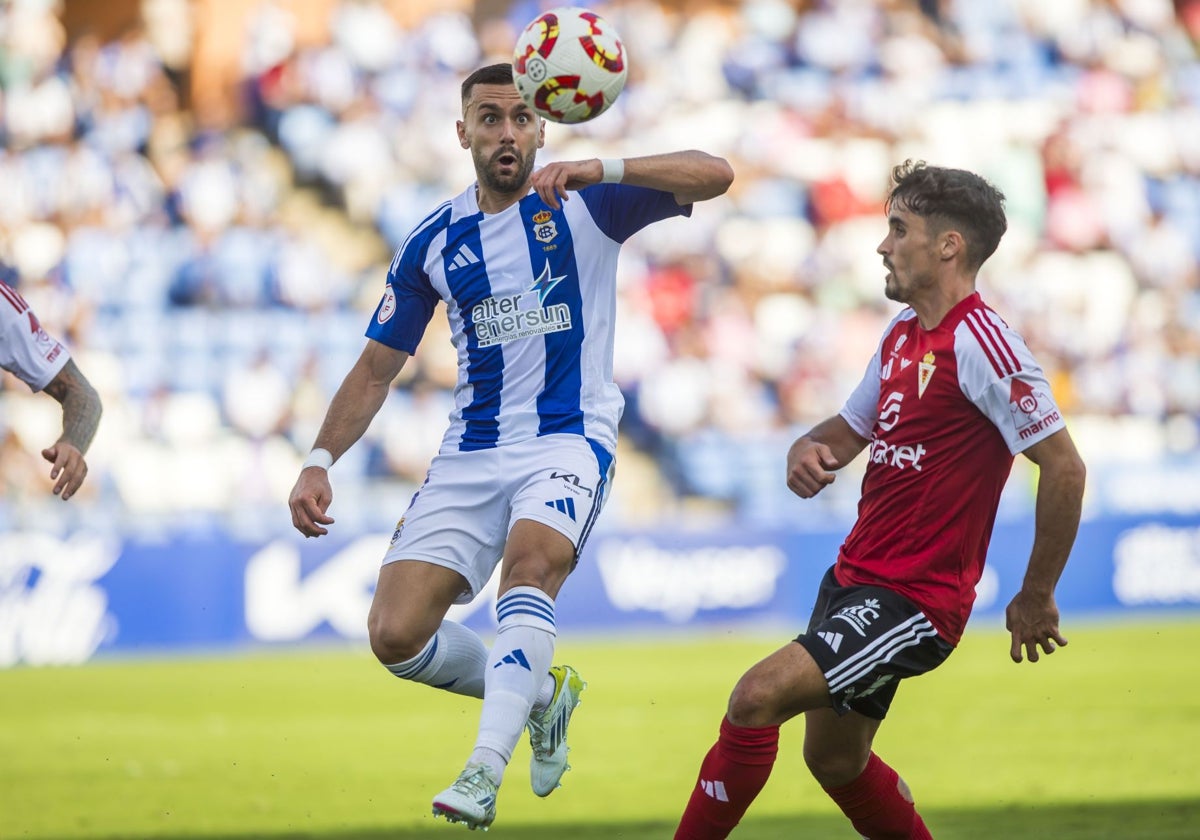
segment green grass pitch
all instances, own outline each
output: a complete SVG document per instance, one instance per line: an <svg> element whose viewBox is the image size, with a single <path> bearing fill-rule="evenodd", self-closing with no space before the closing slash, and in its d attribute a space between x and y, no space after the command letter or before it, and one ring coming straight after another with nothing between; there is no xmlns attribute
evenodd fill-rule
<svg viewBox="0 0 1200 840"><path fill-rule="evenodd" d="M464 828L431 819L429 799L456 776L474 741L478 703L398 681L360 649L255 653L233 657L98 662L85 667L0 670L0 838L348 838L362 840L466 837ZM1004 631L976 625L942 669L904 684L875 746L908 780L930 828L939 840L1200 838L1200 687L1195 652L1200 649L1200 622L1192 618L1150 623L1064 623L1071 646L1036 665L1010 663ZM737 676L788 638L786 631L774 636L734 632L665 641L560 639L558 660L576 665L590 684L571 730L573 768L554 795L540 801L527 788L528 744L520 744L501 791L498 820L487 836L499 840L670 838ZM780 758L767 787L733 836L737 840L808 838L852 840L857 837L802 766L800 720L783 728Z"/></svg>

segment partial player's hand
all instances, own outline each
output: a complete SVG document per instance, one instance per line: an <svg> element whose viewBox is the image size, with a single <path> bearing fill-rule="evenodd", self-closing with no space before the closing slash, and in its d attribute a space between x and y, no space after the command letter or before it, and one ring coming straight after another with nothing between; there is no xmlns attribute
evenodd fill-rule
<svg viewBox="0 0 1200 840"><path fill-rule="evenodd" d="M1068 642L1059 632L1059 613L1053 596L1038 595L1022 590L1015 596L1006 608L1006 626L1011 634L1010 656L1014 662L1021 663L1023 649L1030 662L1037 662L1039 658L1038 647L1047 654L1052 654L1058 646L1066 646Z"/></svg>
<svg viewBox="0 0 1200 840"><path fill-rule="evenodd" d="M830 471L841 467L829 446L803 437L793 443L788 452L787 459L787 487L800 498L812 498L826 486L836 481L836 475Z"/></svg>
<svg viewBox="0 0 1200 840"><path fill-rule="evenodd" d="M289 500L289 506L292 514L293 526L307 537L317 537L328 533L326 526L336 521L325 513L332 501L332 491L326 470L319 467L310 467L302 470L292 491Z"/></svg>
<svg viewBox="0 0 1200 840"><path fill-rule="evenodd" d="M83 455L74 445L60 440L53 445L41 451L42 457L53 465L49 477L56 481L52 492L65 500L71 498L81 485L89 470Z"/></svg>
<svg viewBox="0 0 1200 840"><path fill-rule="evenodd" d="M551 163L534 172L531 178L532 186L546 204L554 209L560 209L560 200L565 201L569 200L568 191L581 189L586 186L600 183L603 176L603 165L597 158L592 160L557 162Z"/></svg>

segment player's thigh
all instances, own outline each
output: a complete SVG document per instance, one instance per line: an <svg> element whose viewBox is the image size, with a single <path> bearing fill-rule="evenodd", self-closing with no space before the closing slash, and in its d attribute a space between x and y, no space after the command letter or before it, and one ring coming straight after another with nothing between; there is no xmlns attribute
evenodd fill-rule
<svg viewBox="0 0 1200 840"><path fill-rule="evenodd" d="M831 568L822 580L808 630L794 641L807 650L824 677L828 691L828 706L843 714L853 711L877 720L885 718L900 681L936 668L952 652L952 647L940 638L932 624L917 605L898 593L881 587L859 585L841 586Z"/></svg>
<svg viewBox="0 0 1200 840"><path fill-rule="evenodd" d="M500 588L502 592L516 585L538 586L553 597L576 563L579 554L605 502L612 464L612 459L579 435L549 435L508 448L503 454L502 471L512 497L511 524L505 548Z"/></svg>
<svg viewBox="0 0 1200 840"><path fill-rule="evenodd" d="M831 708L811 710L805 714L804 758L811 771L821 784L827 787L845 784L858 777L867 764L875 735L882 721L851 711L840 715Z"/></svg>
<svg viewBox="0 0 1200 840"><path fill-rule="evenodd" d="M440 453L432 462L426 481L414 496L407 510L397 526L383 561L384 567L405 561L418 561L456 573L463 581L454 602L462 604L469 601L486 585L499 561L510 522L510 500L501 478L500 452L493 449L469 452ZM455 579L428 572L439 580Z"/></svg>
<svg viewBox="0 0 1200 840"><path fill-rule="evenodd" d="M575 564L576 547L569 537L558 530L543 523L529 519L519 519L513 524L504 551L499 588L500 595L516 586L532 586L540 589L553 599L556 595Z"/></svg>
<svg viewBox="0 0 1200 840"><path fill-rule="evenodd" d="M800 714L829 704L827 685L819 667L805 648L791 641L749 669L737 683L729 701L728 716L734 725L756 727L778 725Z"/></svg>

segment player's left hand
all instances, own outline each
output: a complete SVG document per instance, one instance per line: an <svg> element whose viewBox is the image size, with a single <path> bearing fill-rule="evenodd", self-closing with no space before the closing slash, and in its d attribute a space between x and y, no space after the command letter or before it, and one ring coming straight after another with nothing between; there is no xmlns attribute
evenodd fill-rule
<svg viewBox="0 0 1200 840"><path fill-rule="evenodd" d="M535 171L531 177L532 186L546 204L556 210L560 208L560 199L564 202L569 200L568 191L577 190L590 185L600 183L603 176L603 164L597 159L581 161L553 162Z"/></svg>
<svg viewBox="0 0 1200 840"><path fill-rule="evenodd" d="M89 471L83 453L72 444L60 440L53 445L41 451L42 457L51 464L50 478L56 482L53 488L53 494L60 495L63 500L71 498L81 485Z"/></svg>
<svg viewBox="0 0 1200 840"><path fill-rule="evenodd" d="M1048 655L1056 651L1056 646L1066 646L1069 641L1059 633L1059 614L1053 595L1040 595L1022 589L1012 600L1006 608L1006 628L1011 632L1011 643L1010 656L1014 662L1021 663L1023 649L1029 661L1035 663L1039 660L1039 648Z"/></svg>

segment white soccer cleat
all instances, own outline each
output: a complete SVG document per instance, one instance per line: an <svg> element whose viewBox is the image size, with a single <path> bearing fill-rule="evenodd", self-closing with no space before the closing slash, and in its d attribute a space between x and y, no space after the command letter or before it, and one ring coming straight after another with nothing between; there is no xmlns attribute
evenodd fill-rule
<svg viewBox="0 0 1200 840"><path fill-rule="evenodd" d="M526 725L530 738L532 753L530 764L530 781L534 793L540 797L547 796L560 785L561 778L570 767L567 761L568 747L566 741L567 727L573 712L580 702L580 695L587 685L571 666L554 666L549 670L556 684L552 699L544 710L531 713Z"/></svg>
<svg viewBox="0 0 1200 840"><path fill-rule="evenodd" d="M433 798L432 809L433 817L444 816L448 822L465 824L471 831L481 827L485 832L495 819L498 784L489 768L482 764L468 764L455 783Z"/></svg>

